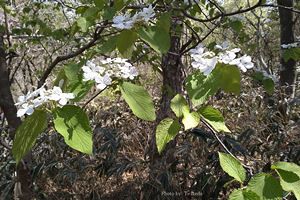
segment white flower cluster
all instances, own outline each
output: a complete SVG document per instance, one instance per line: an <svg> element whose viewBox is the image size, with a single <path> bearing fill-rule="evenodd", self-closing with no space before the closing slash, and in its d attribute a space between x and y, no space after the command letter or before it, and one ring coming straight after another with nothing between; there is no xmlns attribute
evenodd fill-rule
<svg viewBox="0 0 300 200"><path fill-rule="evenodd" d="M280 46L284 49L297 48L298 47L298 43L296 42L294 43L287 44L283 44Z"/></svg>
<svg viewBox="0 0 300 200"><path fill-rule="evenodd" d="M138 72L137 70L131 63L127 62L127 59L117 58L108 58L104 60L100 60L101 66L96 65L93 61L87 61L86 65L82 67L83 72L83 81L87 81L91 80L95 81L98 89L102 90L112 83L112 77L128 79L128 78L132 80L137 76L138 76Z"/></svg>
<svg viewBox="0 0 300 200"><path fill-rule="evenodd" d="M216 49L223 50L217 54L211 51L206 51L205 53L205 47L201 44L196 47L197 48L190 50L190 54L193 60L192 64L192 68L193 67L200 70L206 76L210 74L216 66L218 62L231 65L235 65L240 68L243 72L246 72L248 68L249 69L253 68L254 66L250 56L244 55L241 57L237 58L237 53L241 51L240 50L239 48L235 48L230 50L225 50L229 47L227 43L223 43L222 45L216 45Z"/></svg>
<svg viewBox="0 0 300 200"><path fill-rule="evenodd" d="M149 7L143 8L144 9L140 12L139 12L132 16L129 14L115 16L113 19L113 23L112 26L119 29L129 29L133 28L134 24L138 22L148 22L151 18L155 16L155 13L153 7L152 9L152 5L149 5Z"/></svg>
<svg viewBox="0 0 300 200"><path fill-rule="evenodd" d="M30 93L29 91L27 95L19 96L18 101L15 105L20 107L17 112L17 116L20 117L26 114L31 115L34 111L34 109L45 103L49 101L55 101L59 103L61 106L66 105L69 99L74 99L75 95L72 93L63 93L60 87L54 86L53 89L46 90L43 85L42 87Z"/></svg>

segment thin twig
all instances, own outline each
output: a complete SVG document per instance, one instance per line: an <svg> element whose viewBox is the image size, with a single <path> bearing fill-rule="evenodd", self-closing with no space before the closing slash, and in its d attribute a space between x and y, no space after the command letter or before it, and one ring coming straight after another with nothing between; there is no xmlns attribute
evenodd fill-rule
<svg viewBox="0 0 300 200"><path fill-rule="evenodd" d="M252 169L253 168L243 163L230 151L218 136L218 132L211 126L202 118L201 117L201 121L204 125L205 124L206 127L210 129L214 136L218 141L227 153L231 155L233 157L241 162L242 165L244 167L250 170L249 171L249 172L252 177L253 174Z"/></svg>
<svg viewBox="0 0 300 200"><path fill-rule="evenodd" d="M87 101L82 107L82 109L85 109L85 107L99 95L108 87L105 87L105 88L101 90L98 92Z"/></svg>

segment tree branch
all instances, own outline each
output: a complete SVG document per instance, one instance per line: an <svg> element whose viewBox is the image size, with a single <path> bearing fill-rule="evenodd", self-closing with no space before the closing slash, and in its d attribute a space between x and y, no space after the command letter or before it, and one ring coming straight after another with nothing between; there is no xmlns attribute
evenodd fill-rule
<svg viewBox="0 0 300 200"><path fill-rule="evenodd" d="M85 45L75 51L65 55L56 57L56 58L47 68L42 76L38 82L38 88L42 86L45 82L48 77L56 66L58 64L63 61L73 58L81 54L88 49L96 45L97 40L101 39L100 38L100 35L104 29L104 27L107 23L105 20L104 24L105 25L99 28L101 29L96 29L93 39Z"/></svg>

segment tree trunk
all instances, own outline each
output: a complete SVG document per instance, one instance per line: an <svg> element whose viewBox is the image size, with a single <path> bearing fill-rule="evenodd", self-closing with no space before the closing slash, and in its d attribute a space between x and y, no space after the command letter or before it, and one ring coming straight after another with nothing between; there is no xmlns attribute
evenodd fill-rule
<svg viewBox="0 0 300 200"><path fill-rule="evenodd" d="M8 69L6 61L6 56L3 38L4 33L0 32L0 107L3 111L9 127L10 131L10 137L13 138L15 131L21 123L21 119L16 116L17 110L14 104L14 102L10 88ZM31 161L31 155L30 152L16 168L17 174L17 181L15 185L15 199L32 199L31 184L31 179L30 170L28 167Z"/></svg>
<svg viewBox="0 0 300 200"><path fill-rule="evenodd" d="M281 33L281 44L287 44L294 43L294 27L293 16L293 12L287 9L282 8L278 7L279 11ZM287 95L292 95L293 93L293 89L295 84L296 70L296 62L292 59L288 60L287 62L282 58L281 58L280 79L280 85L286 87L285 91ZM286 7L293 7L293 0L277 0L278 5Z"/></svg>
<svg viewBox="0 0 300 200"><path fill-rule="evenodd" d="M168 53L162 57L162 75L163 79L162 94L161 100L160 107L157 114L157 119L156 126L163 118L174 116L170 108L170 103L173 97L177 94L183 92L184 72L181 57L179 54L180 52L181 43L180 34L175 33L176 27L181 26L175 19L171 26L171 44L170 49ZM172 170L176 161L174 154L174 150L176 145L176 140L171 141L166 147L160 156L158 153L155 140L155 129L151 138L151 143L149 152L150 162L150 171L149 176L150 182L143 191L142 199L165 199L163 193L163 192L170 191L175 192L172 188Z"/></svg>

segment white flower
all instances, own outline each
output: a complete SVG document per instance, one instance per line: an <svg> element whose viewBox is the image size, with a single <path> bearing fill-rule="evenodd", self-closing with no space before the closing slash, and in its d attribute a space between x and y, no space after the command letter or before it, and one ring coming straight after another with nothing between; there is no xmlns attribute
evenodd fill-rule
<svg viewBox="0 0 300 200"><path fill-rule="evenodd" d="M246 72L248 68L249 69L250 69L254 67L254 63L251 61L251 57L246 55L245 55L241 57L232 61L230 64L235 65L236 65L244 72Z"/></svg>
<svg viewBox="0 0 300 200"><path fill-rule="evenodd" d="M113 19L113 23L112 26L119 29L131 29L134 25L135 21L129 16L131 15L126 14L124 15L115 16Z"/></svg>
<svg viewBox="0 0 300 200"><path fill-rule="evenodd" d="M229 44L228 41L224 41L223 43L219 45L217 44L215 47L216 49L225 50L229 48Z"/></svg>
<svg viewBox="0 0 300 200"><path fill-rule="evenodd" d="M191 64L195 68L200 70L206 76L210 74L216 66L218 62L231 65L235 65L239 67L243 72L246 72L248 68L249 69L253 68L254 66L250 56L245 55L239 58L236 58L238 53L242 49L236 48L229 50L224 51L226 52L219 52L217 56L215 53L210 51L205 52L205 47L201 44L194 49L190 50L190 54L193 60ZM215 47L219 49L224 50L228 48L228 44L225 42L221 45Z"/></svg>
<svg viewBox="0 0 300 200"><path fill-rule="evenodd" d="M223 55L223 53L219 54L220 63L221 62L225 64L228 64L232 62L236 57L236 54L234 52L230 51L226 51Z"/></svg>
<svg viewBox="0 0 300 200"><path fill-rule="evenodd" d="M201 58L196 61L192 62L192 66L195 68L199 69L205 76L209 75L213 70L215 67L217 63L217 58L215 57L211 58Z"/></svg>
<svg viewBox="0 0 300 200"><path fill-rule="evenodd" d="M45 86L44 84L43 86L32 92L31 93L29 92L25 95L19 96L18 98L18 102L14 104L16 105L20 105L35 97L39 95L43 92L45 91L44 85Z"/></svg>
<svg viewBox="0 0 300 200"><path fill-rule="evenodd" d="M192 67L200 70L206 76L210 74L215 67L218 61L217 58L213 52L207 51L209 52L203 52L205 51L205 47L201 44L200 44L194 49L190 50L191 57L193 58Z"/></svg>
<svg viewBox="0 0 300 200"><path fill-rule="evenodd" d="M50 93L51 93L48 98L50 100L58 101L59 104L63 106L64 105L66 105L69 99L74 99L75 97L73 93L63 93L60 87L54 86L54 87Z"/></svg>
<svg viewBox="0 0 300 200"><path fill-rule="evenodd" d="M112 26L119 29L123 30L124 29L129 29L133 28L134 24L138 22L148 22L151 18L155 16L155 13L153 7L152 9L152 5L149 5L149 7L145 7L141 12L139 12L132 16L131 15L127 13L123 15L119 15L114 17Z"/></svg>
<svg viewBox="0 0 300 200"><path fill-rule="evenodd" d="M143 10L135 15L136 16L132 17L138 21L139 20L147 22L153 17L155 16L155 13L153 7L152 9L152 5L149 5L149 7L143 8Z"/></svg>
<svg viewBox="0 0 300 200"><path fill-rule="evenodd" d="M109 75L110 74L106 74L102 77L100 76L99 78L95 80L97 84L97 85L96 87L101 90L105 89L108 85L111 85L112 81L112 80Z"/></svg>
<svg viewBox="0 0 300 200"><path fill-rule="evenodd" d="M128 78L132 80L137 76L138 76L138 72L136 68L130 65L131 66L125 66L121 68L120 67L122 75L121 76L126 79Z"/></svg>
<svg viewBox="0 0 300 200"><path fill-rule="evenodd" d="M57 101L61 105L66 105L69 99L74 99L75 95L72 93L63 93L60 87L55 86L52 90L47 90L43 87L46 85L43 85L42 87L24 96L20 96L18 99L18 103L14 104L16 105L20 105L22 107L17 110L17 116L20 117L26 114L31 115L34 111L34 109L49 101L50 100Z"/></svg>
<svg viewBox="0 0 300 200"><path fill-rule="evenodd" d="M195 55L200 55L204 53L205 47L204 48L203 44L199 44L196 48L192 49L189 51L192 57Z"/></svg>
<svg viewBox="0 0 300 200"><path fill-rule="evenodd" d="M17 117L21 117L25 115L25 114L30 115L34 112L34 110L33 105L29 105L28 103L26 103L22 104L21 108L17 111Z"/></svg>
<svg viewBox="0 0 300 200"><path fill-rule="evenodd" d="M99 73L103 73L105 69L102 67L98 66L94 63L91 61L87 61L86 65L82 67L83 73L84 71L83 77L84 75L84 81L94 80L99 74Z"/></svg>
<svg viewBox="0 0 300 200"><path fill-rule="evenodd" d="M96 87L101 90L105 89L108 86L112 84L112 77L129 79L133 80L137 75L138 77L138 72L136 68L130 63L129 63L127 59L117 58L107 58L104 60L99 61L102 65L101 67L93 68L87 67L83 68L84 73L84 77L83 81L92 80L96 81ZM93 66L96 65L97 64L93 64Z"/></svg>
<svg viewBox="0 0 300 200"><path fill-rule="evenodd" d="M283 44L280 46L284 49L296 48L298 45L298 43L291 43L289 44Z"/></svg>

